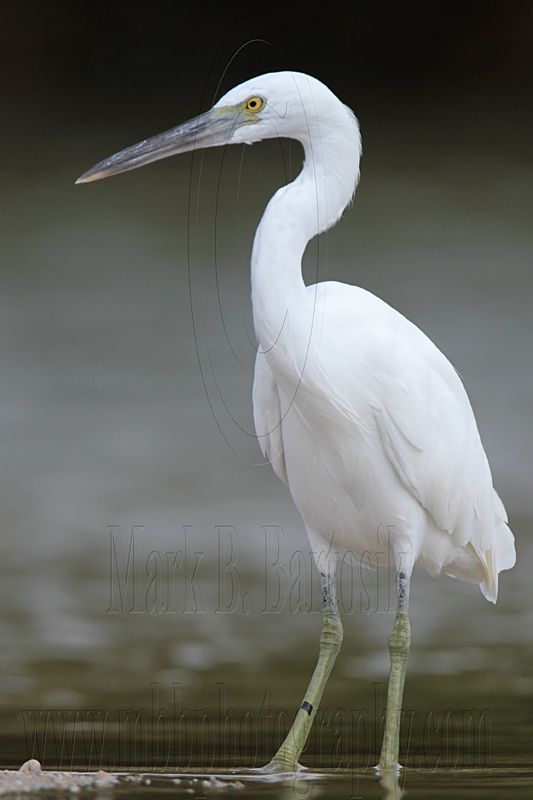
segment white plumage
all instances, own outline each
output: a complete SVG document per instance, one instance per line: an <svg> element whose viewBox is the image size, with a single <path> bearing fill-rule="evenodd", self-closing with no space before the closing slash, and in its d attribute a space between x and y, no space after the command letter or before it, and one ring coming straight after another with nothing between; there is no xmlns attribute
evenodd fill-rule
<svg viewBox="0 0 533 800"><path fill-rule="evenodd" d="M235 92L273 97L283 84L283 102L276 106L271 124L275 135L293 135L305 148L304 168L295 181L279 190L269 204L256 234L252 263L253 306L260 351L257 357L253 397L255 425L263 453L289 488L314 546L331 557L347 548L360 554L381 550L380 531L388 530L396 563L408 568L417 561L434 575L442 571L455 577L479 583L483 594L494 603L497 596L499 571L514 566L514 539L508 527L506 512L495 490L471 406L457 372L429 338L393 308L361 288L329 281L305 288L301 274L301 256L309 238L337 221L353 194L359 174L360 142L356 118L318 81L297 73L274 73L243 85L220 101L221 105L232 101ZM291 132L284 131L283 107L290 107Z"/></svg>
<svg viewBox="0 0 533 800"><path fill-rule="evenodd" d="M447 359L420 330L385 303L364 290L335 283L321 284L317 300L324 305L324 330L316 353L310 354L301 376L297 368L290 377L283 373L280 354L274 348L273 367L263 352L257 356L254 387L254 419L261 447L279 477L288 484L314 544L324 553L331 545L342 553L347 548L359 554L383 550L382 531L387 530L397 553L424 566L434 576L442 570L453 577L478 582L487 599L496 601L499 572L514 565L514 539L507 525L507 514L495 490L470 403L459 377Z"/></svg>

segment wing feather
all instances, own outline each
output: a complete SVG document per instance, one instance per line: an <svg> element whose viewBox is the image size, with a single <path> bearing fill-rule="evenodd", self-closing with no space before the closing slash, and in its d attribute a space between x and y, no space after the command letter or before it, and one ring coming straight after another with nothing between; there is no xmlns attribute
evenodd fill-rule
<svg viewBox="0 0 533 800"><path fill-rule="evenodd" d="M288 483L283 446L281 409L279 395L273 374L264 355L259 351L256 358L253 391L253 406L254 422L259 444L264 457L270 462L277 476L284 482Z"/></svg>
<svg viewBox="0 0 533 800"><path fill-rule="evenodd" d="M326 336L320 350L328 357L320 359L322 375L317 375L316 390L327 385L329 399L345 417L351 415L355 425L372 416L384 451L402 484L430 515L441 530L447 532L459 546L473 548L483 567L486 578L480 587L487 598L496 601L498 572L514 565L514 538L508 527L505 509L493 486L492 476L469 399L458 374L448 360L422 331L385 303L362 289L329 283L322 290L328 294L328 315L334 311L335 319L325 326L326 331L341 328L342 336ZM352 372L346 368L346 350L354 354Z"/></svg>

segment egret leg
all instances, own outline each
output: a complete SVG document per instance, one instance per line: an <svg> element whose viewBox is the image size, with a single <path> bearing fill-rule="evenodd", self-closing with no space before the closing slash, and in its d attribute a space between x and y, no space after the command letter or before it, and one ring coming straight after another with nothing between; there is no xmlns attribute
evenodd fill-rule
<svg viewBox="0 0 533 800"><path fill-rule="evenodd" d="M398 762L401 713L407 661L410 645L411 636L408 612L410 576L401 571L398 576L397 613L394 626L389 639L390 667L384 736L378 769L382 771L391 769L398 770L400 766Z"/></svg>
<svg viewBox="0 0 533 800"><path fill-rule="evenodd" d="M321 573L321 581L323 604L319 655L317 664L301 705L297 713L292 726L284 741L270 763L265 766L262 771L271 773L280 772L294 772L301 768L298 761L307 741L309 733L327 682L342 644L343 630L337 604L335 580L335 573Z"/></svg>

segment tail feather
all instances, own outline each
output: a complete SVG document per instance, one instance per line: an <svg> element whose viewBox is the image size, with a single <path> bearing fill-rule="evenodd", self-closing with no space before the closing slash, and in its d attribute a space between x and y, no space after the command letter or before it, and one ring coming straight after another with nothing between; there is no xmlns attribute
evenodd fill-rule
<svg viewBox="0 0 533 800"><path fill-rule="evenodd" d="M511 569L514 565L516 560L515 543L514 537L510 529L507 524L507 517L504 507L499 500L505 519L499 519L497 523L496 533L494 547L484 551L482 559L486 578L480 584L480 588L484 596L491 602L496 603L498 594L498 576L500 571Z"/></svg>

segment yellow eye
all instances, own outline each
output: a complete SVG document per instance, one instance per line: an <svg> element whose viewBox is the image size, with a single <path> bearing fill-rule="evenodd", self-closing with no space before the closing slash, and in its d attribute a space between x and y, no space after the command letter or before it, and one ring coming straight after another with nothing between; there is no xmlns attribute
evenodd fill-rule
<svg viewBox="0 0 533 800"><path fill-rule="evenodd" d="M253 113L257 113L262 109L264 105L264 101L261 97L253 96L246 101L245 105L245 109Z"/></svg>

